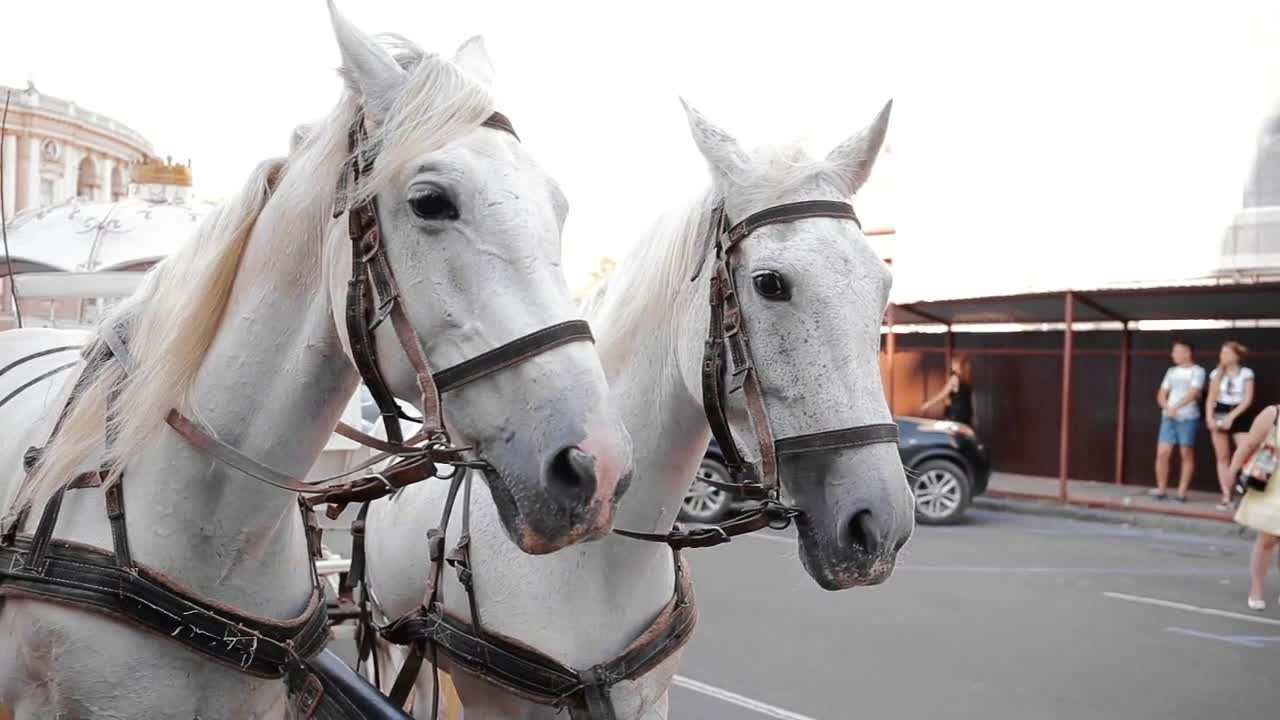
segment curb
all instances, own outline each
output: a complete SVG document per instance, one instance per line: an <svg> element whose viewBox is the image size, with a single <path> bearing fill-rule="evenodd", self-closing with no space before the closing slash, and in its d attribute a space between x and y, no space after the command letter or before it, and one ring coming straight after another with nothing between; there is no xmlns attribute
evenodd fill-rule
<svg viewBox="0 0 1280 720"><path fill-rule="evenodd" d="M973 498L972 507L1001 512L1045 516L1205 536L1232 539L1253 539L1253 531L1228 521L1116 509L1103 509L1062 503L1058 500L1027 495L1009 496L998 496L993 494Z"/></svg>

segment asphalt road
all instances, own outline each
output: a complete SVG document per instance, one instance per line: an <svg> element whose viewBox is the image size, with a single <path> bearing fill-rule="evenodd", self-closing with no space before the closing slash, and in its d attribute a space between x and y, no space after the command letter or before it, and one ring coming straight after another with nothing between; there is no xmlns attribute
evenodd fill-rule
<svg viewBox="0 0 1280 720"><path fill-rule="evenodd" d="M832 593L822 591L802 572L791 536L744 538L718 548L690 553L701 620L685 656L670 706L673 720L884 718L894 719L1113 718L1199 719L1276 717L1280 703L1280 580L1273 574L1268 591L1269 611L1259 614L1246 610L1248 543L1058 519L973 510L971 523L954 528L919 528L893 577L883 586Z"/></svg>

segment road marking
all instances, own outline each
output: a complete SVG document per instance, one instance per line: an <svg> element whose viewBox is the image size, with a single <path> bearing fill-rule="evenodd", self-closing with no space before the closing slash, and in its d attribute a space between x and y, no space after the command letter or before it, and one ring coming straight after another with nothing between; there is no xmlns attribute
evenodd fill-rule
<svg viewBox="0 0 1280 720"><path fill-rule="evenodd" d="M1126 601L1181 610L1207 615L1222 617L1275 626L1280 626L1280 620L1198 606L1154 598L1111 592L1103 592L1103 596Z"/></svg>
<svg viewBox="0 0 1280 720"><path fill-rule="evenodd" d="M1165 627L1166 631L1188 636L1221 641L1240 646L1252 648L1265 648L1268 643L1280 643L1280 636L1225 636L1188 629L1175 627Z"/></svg>
<svg viewBox="0 0 1280 720"><path fill-rule="evenodd" d="M673 677L673 684L758 713L763 715L781 720L816 720L815 718L797 713L720 688L679 675Z"/></svg>
<svg viewBox="0 0 1280 720"><path fill-rule="evenodd" d="M758 532L756 533L749 533L739 537L745 537L789 544L793 545L797 542L795 538L791 537L778 535L764 532Z"/></svg>

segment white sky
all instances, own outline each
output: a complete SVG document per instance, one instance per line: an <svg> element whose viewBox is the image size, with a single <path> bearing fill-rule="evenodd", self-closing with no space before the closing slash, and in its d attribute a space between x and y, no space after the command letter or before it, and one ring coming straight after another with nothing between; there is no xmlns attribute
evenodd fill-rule
<svg viewBox="0 0 1280 720"><path fill-rule="evenodd" d="M1237 206L1261 116L1280 93L1280 2L1081 2L1038 3L803 0L764 3L651 0L645 3L340 0L344 13L367 32L399 32L429 49L449 53L469 35L484 34L497 70L499 107L513 118L527 145L565 188L573 207L566 230L565 263L571 286L578 286L603 253L618 257L659 212L700 185L706 175L676 98L681 94L748 145L802 140L820 154L868 122L887 97L895 98L889 161L879 167L858 206L868 225L894 224L899 234L881 249L893 258L899 299L1203 273L1211 269L1223 225ZM40 90L114 117L148 136L159 154L193 159L198 194L216 197L234 192L256 161L285 152L290 129L325 112L338 97L337 53L322 0L224 0L213 2L62 0L55 2L5 2L0 48L0 83L21 87L31 75Z"/></svg>

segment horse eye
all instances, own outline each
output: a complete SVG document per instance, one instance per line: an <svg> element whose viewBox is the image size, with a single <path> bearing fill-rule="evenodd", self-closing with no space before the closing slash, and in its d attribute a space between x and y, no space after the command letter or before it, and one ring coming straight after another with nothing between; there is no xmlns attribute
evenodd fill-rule
<svg viewBox="0 0 1280 720"><path fill-rule="evenodd" d="M407 201L415 215L424 220L443 221L451 221L458 220L460 216L458 209L444 190L436 187L432 187L410 197Z"/></svg>
<svg viewBox="0 0 1280 720"><path fill-rule="evenodd" d="M764 271L753 276L753 284L756 290L761 296L771 300L786 300L790 299L789 289L780 274L770 271Z"/></svg>

